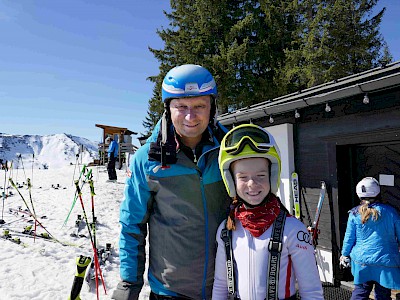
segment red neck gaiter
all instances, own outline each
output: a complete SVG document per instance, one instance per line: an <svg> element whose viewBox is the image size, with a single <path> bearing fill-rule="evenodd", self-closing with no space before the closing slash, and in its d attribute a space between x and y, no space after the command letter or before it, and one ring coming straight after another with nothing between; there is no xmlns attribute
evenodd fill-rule
<svg viewBox="0 0 400 300"><path fill-rule="evenodd" d="M236 208L235 213L235 218L239 220L244 228L248 230L254 237L259 237L271 226L278 215L280 211L280 203L275 195L270 194L268 199L263 205L252 208L248 208L244 205L240 205Z"/></svg>

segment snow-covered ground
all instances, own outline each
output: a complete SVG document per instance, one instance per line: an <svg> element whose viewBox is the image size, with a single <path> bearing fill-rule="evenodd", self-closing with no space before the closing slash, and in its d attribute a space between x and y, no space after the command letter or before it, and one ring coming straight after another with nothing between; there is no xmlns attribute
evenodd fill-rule
<svg viewBox="0 0 400 300"><path fill-rule="evenodd" d="M0 170L0 184L2 189L9 187L6 191L12 191L13 195L1 200L2 216L6 224L0 225L1 235L6 228L21 232L25 226L32 224L22 217L22 212L17 215L10 213L9 209L26 208L23 201L14 188L10 187L8 178L11 174L13 181L21 186L20 191L31 208L30 198L25 176L32 179L31 193L35 211L40 221L52 235L61 241L74 244L78 246L65 246L42 239L38 239L34 242L33 238L25 237L20 237L25 247L4 239L0 239L1 256L0 261L0 299L37 300L68 299L76 270L76 259L79 255L92 256L92 249L89 237L75 238L69 235L75 230L75 221L78 214L82 214L82 208L78 198L67 224L63 225L73 202L76 188L73 183L73 178L77 179L82 166L69 165L62 168L37 169L15 172ZM108 176L105 166L93 166L92 168L95 192L94 201L97 220L96 235L97 244L103 248L107 242L112 244L112 255L105 265L103 271L104 280L106 285L107 296L101 285L99 291L100 299L111 299L112 292L119 281L119 260L118 255L119 221L119 207L122 200L125 178L125 168L117 170L118 182L107 182ZM90 223L92 219L91 199L89 184L84 184L82 194L86 212ZM90 292L84 284L81 293L81 299L96 299L95 289ZM146 282L140 299L148 299L149 288ZM87 236L89 235L86 226L81 232ZM38 227L37 233L45 232L42 228Z"/></svg>

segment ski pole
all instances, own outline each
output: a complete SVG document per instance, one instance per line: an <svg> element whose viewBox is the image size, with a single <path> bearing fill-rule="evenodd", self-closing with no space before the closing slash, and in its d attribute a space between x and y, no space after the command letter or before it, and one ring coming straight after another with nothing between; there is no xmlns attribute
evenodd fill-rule
<svg viewBox="0 0 400 300"><path fill-rule="evenodd" d="M107 294L105 285L102 273L100 267L97 254L97 250L95 247L93 238L88 220L82 197L82 193L80 188L79 185L79 181L77 180L76 179L75 184L78 196L80 200L86 224L88 228L89 235L91 242L94 254L94 263L95 269L96 283L97 299L99 299L98 290L98 271L100 275L100 276L103 286L105 294Z"/></svg>
<svg viewBox="0 0 400 300"><path fill-rule="evenodd" d="M74 199L72 203L71 207L64 222L62 226L65 226L67 223L74 207L76 203L78 197L77 192L75 192ZM81 171L79 176L78 180L79 182L82 176L86 171L87 170L86 165L83 165L83 167ZM85 179L89 178L91 175L91 170L90 168L88 172L85 176ZM83 180L81 187L82 188L85 182L85 180Z"/></svg>
<svg viewBox="0 0 400 300"><path fill-rule="evenodd" d="M0 224L4 224L5 223L4 218L4 210L6 194L6 185L7 165L7 161L5 166L2 162L1 165L1 166L4 170L5 171L4 186L2 193L3 202L2 209L2 217L0 221Z"/></svg>
<svg viewBox="0 0 400 300"><path fill-rule="evenodd" d="M76 160L74 169L73 178L72 185L74 185L75 175L76 168L78 163L79 153L77 153L76 156Z"/></svg>
<svg viewBox="0 0 400 300"><path fill-rule="evenodd" d="M312 239L314 247L316 248L317 244L319 231L318 227L323 203L325 198L326 190L326 183L323 181L321 181L321 187L319 196L319 200L317 206L316 211L312 225L310 226L310 230L312 234Z"/></svg>
<svg viewBox="0 0 400 300"><path fill-rule="evenodd" d="M33 173L34 159L34 153L31 155L33 155L32 158L32 173L31 178L33 182Z"/></svg>
<svg viewBox="0 0 400 300"><path fill-rule="evenodd" d="M22 168L24 173L25 181L27 177L26 176L25 170L22 157L22 154L19 154L19 159L21 160Z"/></svg>
<svg viewBox="0 0 400 300"><path fill-rule="evenodd" d="M17 159L17 168L15 181L18 183L18 177L19 163L19 159Z"/></svg>
<svg viewBox="0 0 400 300"><path fill-rule="evenodd" d="M97 250L96 239L96 219L94 209L94 196L95 196L93 180L91 179L90 178L89 183L91 195L91 199L92 217L92 227L94 239L94 244Z"/></svg>
<svg viewBox="0 0 400 300"><path fill-rule="evenodd" d="M36 214L33 203L31 192L31 182L30 178L27 178L27 181L29 193L30 201L32 206L32 210L34 215L35 222L34 231L34 243L36 240L36 233L37 225L36 218Z"/></svg>
<svg viewBox="0 0 400 300"><path fill-rule="evenodd" d="M32 212L27 202L11 178L9 178L9 181L10 183L18 193L23 201L27 209L27 211L34 219L37 224L44 229L53 240L65 246L66 244L60 241L53 236L42 224Z"/></svg>

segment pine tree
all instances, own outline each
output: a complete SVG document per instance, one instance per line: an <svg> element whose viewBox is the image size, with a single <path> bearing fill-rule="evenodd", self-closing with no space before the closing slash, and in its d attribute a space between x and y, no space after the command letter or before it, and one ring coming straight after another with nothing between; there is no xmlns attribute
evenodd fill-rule
<svg viewBox="0 0 400 300"><path fill-rule="evenodd" d="M146 130L144 136L149 136L152 131L153 130L155 125L162 115L163 114L164 106L161 100L161 83L157 82L155 78L150 78L148 79L155 83L155 85L153 89L153 96L149 101L147 113L148 114L142 124Z"/></svg>
<svg viewBox="0 0 400 300"><path fill-rule="evenodd" d="M148 78L154 83L153 96L149 101L148 115L143 123L149 134L164 110L161 98L161 83L166 73L174 66L190 63L203 65L214 75L218 88L218 108L220 112L226 112L248 106L349 75L357 73L391 62L392 57L378 29L385 9L371 17L373 8L378 0L236 0L171 0L171 12L164 12L169 21L169 26L156 32L164 42L163 49L149 49L160 63L158 75Z"/></svg>
<svg viewBox="0 0 400 300"><path fill-rule="evenodd" d="M390 62L392 58L382 36L379 32L379 26L384 13L384 9L376 15L371 17L373 7L377 4L377 0L310 0L301 2L297 16L299 26L294 36L291 47L286 50L286 63L282 72L281 78L289 88L288 93L310 87L353 74L361 72Z"/></svg>

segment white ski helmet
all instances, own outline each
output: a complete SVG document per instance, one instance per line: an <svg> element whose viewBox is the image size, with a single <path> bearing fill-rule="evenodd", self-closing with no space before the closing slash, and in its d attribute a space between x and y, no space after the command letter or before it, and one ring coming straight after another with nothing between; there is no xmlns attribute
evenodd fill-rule
<svg viewBox="0 0 400 300"><path fill-rule="evenodd" d="M380 187L379 183L375 178L371 177L365 177L357 184L356 188L356 192L359 198L373 198L377 196L380 192Z"/></svg>

